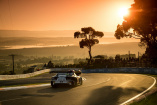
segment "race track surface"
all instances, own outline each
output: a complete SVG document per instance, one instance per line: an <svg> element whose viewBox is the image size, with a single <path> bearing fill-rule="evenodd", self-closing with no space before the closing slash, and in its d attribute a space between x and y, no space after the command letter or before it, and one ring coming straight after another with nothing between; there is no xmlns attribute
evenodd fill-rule
<svg viewBox="0 0 157 105"><path fill-rule="evenodd" d="M0 91L0 105L118 105L124 102L140 93L145 90L153 84L154 80L148 76L136 74L119 74L99 73L90 73L86 74L81 74L85 78L83 82L83 85L75 87L65 86L62 87L60 86L56 88L51 88L51 86L40 87L36 88L32 88L16 90L4 91Z"/></svg>

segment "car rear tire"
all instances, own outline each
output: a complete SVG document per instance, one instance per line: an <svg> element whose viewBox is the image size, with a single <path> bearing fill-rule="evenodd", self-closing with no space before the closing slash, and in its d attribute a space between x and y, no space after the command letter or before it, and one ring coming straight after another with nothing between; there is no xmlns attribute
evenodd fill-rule
<svg viewBox="0 0 157 105"><path fill-rule="evenodd" d="M84 84L83 83L83 81L81 77L80 79L80 85Z"/></svg>
<svg viewBox="0 0 157 105"><path fill-rule="evenodd" d="M53 82L51 82L51 86L52 88L56 88L56 85L53 84Z"/></svg>
<svg viewBox="0 0 157 105"><path fill-rule="evenodd" d="M75 81L73 81L72 84L73 87L76 87L77 86L77 82Z"/></svg>

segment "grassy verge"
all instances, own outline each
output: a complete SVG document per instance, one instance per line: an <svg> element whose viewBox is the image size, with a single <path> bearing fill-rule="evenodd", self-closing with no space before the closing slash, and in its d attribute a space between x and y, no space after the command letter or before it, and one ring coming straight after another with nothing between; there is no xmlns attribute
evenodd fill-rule
<svg viewBox="0 0 157 105"><path fill-rule="evenodd" d="M156 92L152 94L151 95L146 97L142 100L138 102L135 102L129 105L157 105L157 92ZM145 75L151 76L155 78L156 78L157 81L157 75L153 75L147 74ZM157 87L157 83L156 82L155 87Z"/></svg>
<svg viewBox="0 0 157 105"><path fill-rule="evenodd" d="M157 75L146 74L149 76L153 76L152 77L156 78L156 82L157 81ZM157 87L157 83L155 85L155 87Z"/></svg>
<svg viewBox="0 0 157 105"><path fill-rule="evenodd" d="M36 85L47 84L49 83L35 83L31 84L22 84L16 85L4 86L0 86L0 88L12 87L23 86L27 86Z"/></svg>
<svg viewBox="0 0 157 105"><path fill-rule="evenodd" d="M138 102L136 102L129 105L157 105L157 92L153 94Z"/></svg>

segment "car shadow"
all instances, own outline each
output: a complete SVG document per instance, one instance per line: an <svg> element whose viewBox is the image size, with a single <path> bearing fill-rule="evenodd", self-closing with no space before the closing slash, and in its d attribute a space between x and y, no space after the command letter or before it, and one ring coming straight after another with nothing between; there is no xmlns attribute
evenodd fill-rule
<svg viewBox="0 0 157 105"><path fill-rule="evenodd" d="M52 88L51 86L43 88L39 90L37 90L36 94L23 94L20 96L29 97L51 97L55 96L54 93L62 92L67 91L73 88L74 88L74 87L66 85L61 85L59 86L55 87L57 88Z"/></svg>
<svg viewBox="0 0 157 105"><path fill-rule="evenodd" d="M55 95L49 94L24 94L20 96L29 97L27 96L34 97L53 97Z"/></svg>
<svg viewBox="0 0 157 105"><path fill-rule="evenodd" d="M50 87L52 86L42 89L38 90L37 93L54 93L67 91L71 89L76 88L68 85L59 85L54 88Z"/></svg>
<svg viewBox="0 0 157 105"><path fill-rule="evenodd" d="M118 105L124 102L140 93L146 89L146 88L141 87L141 88L137 90L138 89L132 88L125 88L110 86L104 86L106 87L99 88L92 91L88 98L84 99L84 104L87 105Z"/></svg>

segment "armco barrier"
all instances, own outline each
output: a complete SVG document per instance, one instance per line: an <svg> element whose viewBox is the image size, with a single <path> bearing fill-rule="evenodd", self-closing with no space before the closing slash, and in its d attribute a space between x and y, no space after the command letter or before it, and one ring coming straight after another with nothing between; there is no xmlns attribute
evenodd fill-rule
<svg viewBox="0 0 157 105"><path fill-rule="evenodd" d="M26 74L12 75L0 75L0 80L4 80L15 79L26 78L30 77L44 73L51 71L49 70L51 69L46 69L44 70L38 71L31 73Z"/></svg>
<svg viewBox="0 0 157 105"><path fill-rule="evenodd" d="M51 71L55 71L68 70L82 70L82 68L52 68L54 69L50 69L50 73Z"/></svg>
<svg viewBox="0 0 157 105"><path fill-rule="evenodd" d="M152 74L157 75L157 68L104 68L100 69L82 69L82 73L130 73L145 74ZM67 70L81 70L81 68L55 68L51 69L47 69L39 71L38 71L31 73L26 74L12 75L0 75L0 80L6 80L13 79L26 78L30 77L44 73L52 71Z"/></svg>
<svg viewBox="0 0 157 105"><path fill-rule="evenodd" d="M85 73L130 73L145 74L152 74L157 75L157 68L103 68L101 69L83 69L82 72Z"/></svg>

